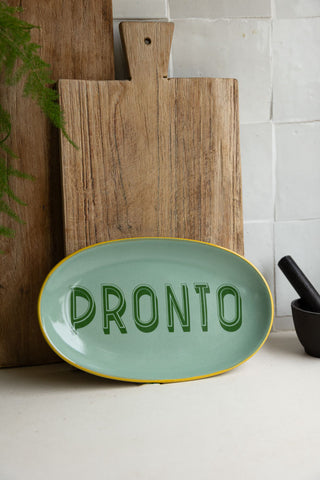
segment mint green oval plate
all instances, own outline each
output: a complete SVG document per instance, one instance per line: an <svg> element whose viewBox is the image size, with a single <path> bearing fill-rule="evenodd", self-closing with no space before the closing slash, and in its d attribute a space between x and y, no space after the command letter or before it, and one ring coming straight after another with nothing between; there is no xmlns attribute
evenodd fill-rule
<svg viewBox="0 0 320 480"><path fill-rule="evenodd" d="M61 261L50 273L44 283L39 298L38 310L41 330L48 343L59 356L76 367L99 376L134 382L169 382L195 379L212 376L232 369L251 357L264 343L271 329L273 317L273 304L269 287L260 272L244 258L233 252L211 244L188 240L168 238L135 238L102 243L81 250Z"/></svg>

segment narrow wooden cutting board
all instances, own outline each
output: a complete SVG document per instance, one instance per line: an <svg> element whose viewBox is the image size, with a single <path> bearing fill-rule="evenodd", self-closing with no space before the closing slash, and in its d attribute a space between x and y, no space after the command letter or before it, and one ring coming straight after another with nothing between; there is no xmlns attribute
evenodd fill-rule
<svg viewBox="0 0 320 480"><path fill-rule="evenodd" d="M1 223L16 230L15 239L0 238L0 249L6 252L0 258L0 367L38 364L51 362L59 360L46 343L40 330L37 315L37 300L42 283L50 270L64 255L59 143L58 131L52 127L35 103L22 95L22 83L17 86L0 87L0 104L10 113L12 121L12 129L8 144L19 159L7 158L10 165L34 176L34 182L10 177L10 185L16 195L28 204L24 208L12 201L10 206L25 222L24 226L1 217ZM112 0L8 0L9 5L22 7L21 19L40 27L32 30L32 41L41 45L40 56L52 67L52 79L65 78L114 79L112 12Z"/></svg>
<svg viewBox="0 0 320 480"><path fill-rule="evenodd" d="M81 149L75 150L61 137L61 145L66 253L70 254L78 249L97 242L128 237L155 236L169 236L207 241L229 248L243 254L243 228L239 142L238 87L236 79L206 78L166 78L174 25L170 23L154 23L124 22L120 27L132 79L120 81L91 81L59 80L59 90L69 132Z"/></svg>

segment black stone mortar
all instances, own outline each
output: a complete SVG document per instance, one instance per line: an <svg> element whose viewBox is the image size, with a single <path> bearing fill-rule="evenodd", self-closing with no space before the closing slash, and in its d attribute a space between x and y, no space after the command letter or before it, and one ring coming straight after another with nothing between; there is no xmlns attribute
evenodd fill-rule
<svg viewBox="0 0 320 480"><path fill-rule="evenodd" d="M305 305L301 299L295 299L291 304L292 313L294 325L298 338L300 342L304 348L306 353L309 355L320 358L320 312L315 312L304 308Z"/></svg>
<svg viewBox="0 0 320 480"><path fill-rule="evenodd" d="M284 256L277 264L301 298L294 300L291 304L292 315L295 328L299 340L304 348L306 353L312 356L320 358L320 296L318 292L292 258L291 256Z"/></svg>

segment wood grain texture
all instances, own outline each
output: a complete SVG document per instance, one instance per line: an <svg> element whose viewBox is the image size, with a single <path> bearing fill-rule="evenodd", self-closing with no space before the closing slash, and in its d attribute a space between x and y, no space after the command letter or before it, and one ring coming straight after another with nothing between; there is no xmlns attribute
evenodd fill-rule
<svg viewBox="0 0 320 480"><path fill-rule="evenodd" d="M36 178L34 182L11 179L12 190L29 205L20 208L15 204L10 205L25 221L27 225L19 225L1 217L1 222L16 229L16 238L8 241L1 239L1 247L7 254L0 256L0 366L28 365L60 360L45 343L38 325L37 312L37 299L41 285L49 271L64 255L59 149L59 134L48 122L37 106L21 95L21 87L0 88L1 104L10 112L13 126L10 146L19 157L18 161L7 160ZM65 78L82 78L100 80L114 77L113 53L112 10L111 0L23 0L19 2L11 0L7 2L12 6L21 5L24 11L21 17L28 22L42 27L33 31L33 40L42 46L40 53L43 59L52 66L52 79Z"/></svg>
<svg viewBox="0 0 320 480"><path fill-rule="evenodd" d="M75 151L62 138L61 143L66 252L70 254L78 249L97 242L120 238L147 236L170 236L208 241L243 253L243 231L239 143L238 90L237 81L233 79L193 78L167 78L167 69L174 24L166 23L121 23L123 41L127 54L131 80L105 82L61 80L59 86L62 106L66 113L67 126L81 150Z"/></svg>

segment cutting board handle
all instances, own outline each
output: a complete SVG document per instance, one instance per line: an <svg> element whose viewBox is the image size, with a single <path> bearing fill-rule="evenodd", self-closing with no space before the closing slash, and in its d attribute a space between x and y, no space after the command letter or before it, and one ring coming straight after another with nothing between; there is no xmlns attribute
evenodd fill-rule
<svg viewBox="0 0 320 480"><path fill-rule="evenodd" d="M130 74L132 80L139 79L139 82L148 82L159 77L167 77L169 58L174 27L174 23L162 22L122 22L120 25L120 32L124 49L127 57Z"/></svg>

